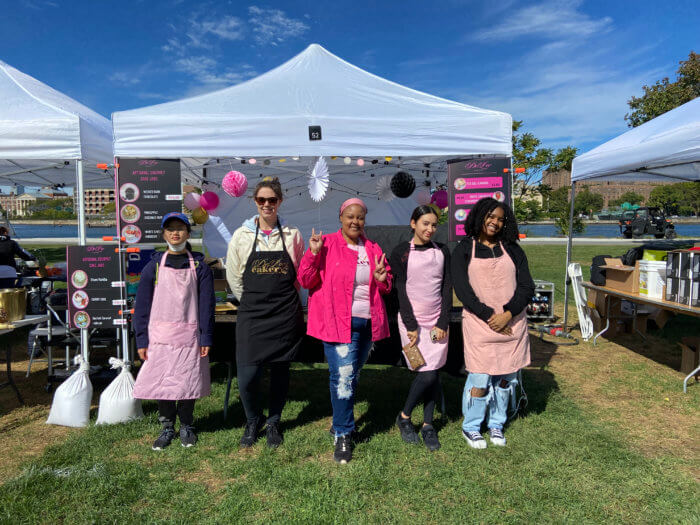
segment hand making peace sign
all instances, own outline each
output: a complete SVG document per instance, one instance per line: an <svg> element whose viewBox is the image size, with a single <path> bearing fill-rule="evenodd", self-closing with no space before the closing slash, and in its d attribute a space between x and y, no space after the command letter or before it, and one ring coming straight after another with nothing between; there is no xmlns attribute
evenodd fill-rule
<svg viewBox="0 0 700 525"><path fill-rule="evenodd" d="M315 229L312 228L312 234L309 240L309 247L311 251L314 255L318 254L323 246L323 242L322 231L317 234L315 233Z"/></svg>
<svg viewBox="0 0 700 525"><path fill-rule="evenodd" d="M385 262L386 258L385 254L382 254L381 258L378 260L375 254L374 258L375 266L373 275L376 281L381 283L386 281L387 277L387 271L385 266Z"/></svg>

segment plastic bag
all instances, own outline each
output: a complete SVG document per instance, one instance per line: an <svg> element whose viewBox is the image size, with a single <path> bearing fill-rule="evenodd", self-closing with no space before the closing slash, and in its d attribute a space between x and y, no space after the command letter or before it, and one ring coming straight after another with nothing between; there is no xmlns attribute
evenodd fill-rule
<svg viewBox="0 0 700 525"><path fill-rule="evenodd" d="M93 388L89 378L89 363L79 355L74 360L75 364L80 364L79 368L63 383L56 390L50 412L46 423L72 427L83 427L88 425L90 408Z"/></svg>
<svg viewBox="0 0 700 525"><path fill-rule="evenodd" d="M133 398L134 383L134 379L130 371L130 366L122 360L112 357L108 360L113 369L121 368L121 372L109 385L103 392L100 397L98 413L96 424L112 424L124 422L143 417L141 400Z"/></svg>

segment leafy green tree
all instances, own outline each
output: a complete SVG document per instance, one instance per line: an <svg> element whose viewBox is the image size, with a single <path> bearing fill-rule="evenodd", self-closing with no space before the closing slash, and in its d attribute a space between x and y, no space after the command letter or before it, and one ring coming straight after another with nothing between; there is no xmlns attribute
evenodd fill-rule
<svg viewBox="0 0 700 525"><path fill-rule="evenodd" d="M655 187L651 192L648 201L648 206L657 206L663 209L666 214L692 214L698 216L700 213L700 183L696 182L684 182L674 184L662 185Z"/></svg>
<svg viewBox="0 0 700 525"><path fill-rule="evenodd" d="M512 159L514 168L525 168L525 173L514 173L514 187L513 189L515 198L523 197L532 187L544 168L552 163L552 149L541 147L541 141L530 132L524 133L518 133L522 125L523 121L517 121L513 120L513 154Z"/></svg>
<svg viewBox="0 0 700 525"><path fill-rule="evenodd" d="M547 169L547 171L554 172L564 170L571 172L572 168L572 163L577 154L578 150L576 147L570 146L566 146L566 147L559 149L553 157L552 162Z"/></svg>
<svg viewBox="0 0 700 525"><path fill-rule="evenodd" d="M104 215L105 214L116 213L116 204L114 201L107 203L102 209L100 213Z"/></svg>
<svg viewBox="0 0 700 525"><path fill-rule="evenodd" d="M554 219L554 223L559 233L564 235L568 235L569 226L570 204L569 194L570 190L570 186L563 186L551 192L549 199L549 216ZM582 233L586 230L586 225L580 217L575 206L575 212L573 222L573 233ZM578 195L576 200L578 203Z"/></svg>
<svg viewBox="0 0 700 525"><path fill-rule="evenodd" d="M619 198L609 201L609 206L621 206L624 202L628 202L631 204L639 204L641 205L644 201L644 197L640 194L633 191L628 191L623 193Z"/></svg>
<svg viewBox="0 0 700 525"><path fill-rule="evenodd" d="M592 214L601 210L604 202L602 195L591 191L587 186L582 186L580 190L576 192L574 207L575 214Z"/></svg>
<svg viewBox="0 0 700 525"><path fill-rule="evenodd" d="M515 198L514 203L515 208L514 211L518 222L531 221L539 220L542 216L542 211L539 203L535 200L524 201L520 198Z"/></svg>
<svg viewBox="0 0 700 525"><path fill-rule="evenodd" d="M628 102L631 112L624 115L629 127L636 127L664 113L700 96L700 55L691 51L687 60L680 62L676 82L671 82L667 76L651 86L643 86L644 94L640 97L631 97Z"/></svg>

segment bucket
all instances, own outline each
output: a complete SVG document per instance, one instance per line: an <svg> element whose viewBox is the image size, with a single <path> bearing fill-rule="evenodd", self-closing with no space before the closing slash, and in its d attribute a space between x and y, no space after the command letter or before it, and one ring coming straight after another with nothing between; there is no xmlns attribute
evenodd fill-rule
<svg viewBox="0 0 700 525"><path fill-rule="evenodd" d="M663 289L666 279L666 263L662 261L649 261L641 260L639 263L639 291L640 295L645 295L650 298L663 299Z"/></svg>
<svg viewBox="0 0 700 525"><path fill-rule="evenodd" d="M18 319L17 304L17 298L14 288L0 289L0 310L2 310L0 317L6 319L5 323L9 323Z"/></svg>
<svg viewBox="0 0 700 525"><path fill-rule="evenodd" d="M15 312L15 318L9 319L12 321L16 321L24 319L26 315L27 291L25 288L15 288L14 292L15 296L14 298L15 302L16 311Z"/></svg>

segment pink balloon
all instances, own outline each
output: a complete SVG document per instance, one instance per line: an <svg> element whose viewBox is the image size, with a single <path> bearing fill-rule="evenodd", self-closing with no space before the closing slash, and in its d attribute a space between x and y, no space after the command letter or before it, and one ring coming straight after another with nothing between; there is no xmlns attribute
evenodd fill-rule
<svg viewBox="0 0 700 525"><path fill-rule="evenodd" d="M200 201L201 195L196 192L192 192L185 195L184 199L184 203L185 207L192 211L200 207Z"/></svg>
<svg viewBox="0 0 700 525"><path fill-rule="evenodd" d="M441 209L445 209L448 205L448 194L446 190L440 190L432 194L430 202L435 204Z"/></svg>
<svg viewBox="0 0 700 525"><path fill-rule="evenodd" d="M248 186L248 181L246 177L243 173L236 171L230 171L225 176L222 182L222 189L229 195L233 197L240 197L245 194Z"/></svg>
<svg viewBox="0 0 700 525"><path fill-rule="evenodd" d="M218 207L219 203L219 198L217 194L211 191L207 191L201 195L200 200L200 207L207 211L213 211Z"/></svg>

